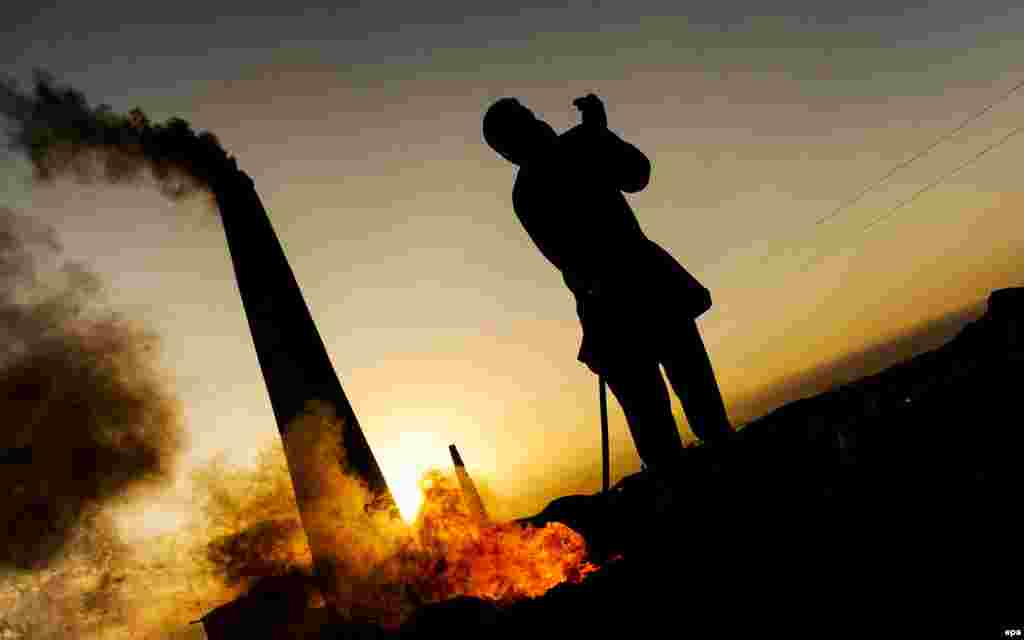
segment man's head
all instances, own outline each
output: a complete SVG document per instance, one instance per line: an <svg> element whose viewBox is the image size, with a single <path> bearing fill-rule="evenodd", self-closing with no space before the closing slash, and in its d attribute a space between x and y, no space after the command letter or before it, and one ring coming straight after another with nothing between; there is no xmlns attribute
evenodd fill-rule
<svg viewBox="0 0 1024 640"><path fill-rule="evenodd" d="M546 123L536 118L533 113L514 98L500 98L488 109L483 119L483 136L488 145L508 161L518 165L523 164L557 138L557 133Z"/></svg>

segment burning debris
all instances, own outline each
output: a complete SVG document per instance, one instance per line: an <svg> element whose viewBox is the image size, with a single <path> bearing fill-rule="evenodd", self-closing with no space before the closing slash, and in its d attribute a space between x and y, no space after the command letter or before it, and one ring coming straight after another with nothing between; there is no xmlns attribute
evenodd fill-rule
<svg viewBox="0 0 1024 640"><path fill-rule="evenodd" d="M425 552L428 565L418 585L427 601L434 602L460 596L470 596L502 603L540 596L556 585L566 582L578 582L598 568L587 561L587 548L582 536L560 523L549 523L543 527L534 527L514 522L498 523L482 522L454 478L435 471L424 477L425 502L417 522L418 548Z"/></svg>
<svg viewBox="0 0 1024 640"><path fill-rule="evenodd" d="M216 537L207 548L207 558L225 585L243 585L242 594L269 588L280 576L306 574L311 585L318 584L312 577L312 557L302 549L306 537L297 529L299 505L316 515L303 518L307 534L322 550L320 571L331 578L330 589L322 595L336 618L351 623L366 623L396 629L425 605L468 596L503 606L542 595L558 584L579 582L598 568L588 562L588 550L582 537L565 526L554 522L540 528L516 523L482 523L470 507L455 475L434 470L423 476L424 503L415 522L407 524L366 508L373 496L358 479L333 473L333 465L316 463L318 455L325 463L345 456L338 448L340 426L328 421L319 428L294 429L288 433L305 435L302 441L286 438L289 461L300 455L308 458L302 469L319 470L317 478L304 478L303 486L319 486L319 495L293 498L283 451L275 448L262 455L260 467L252 472L228 474L213 470L199 486L207 497L208 525L218 531L234 528L236 533ZM325 416L309 415L306 420L328 420Z"/></svg>
<svg viewBox="0 0 1024 640"><path fill-rule="evenodd" d="M219 530L229 524L237 530L210 543L207 556L225 584L243 584L245 590L262 589L263 581L302 572L312 577L312 557L301 548L305 538L298 526L297 510L302 509L305 533L320 551L317 570L331 579L323 597L339 620L397 628L424 605L460 597L472 597L503 605L539 596L558 584L578 582L598 568L588 562L587 546L580 535L558 522L536 527L521 524L482 522L472 508L455 476L435 470L423 475L424 503L415 522L407 524L370 508L374 496L359 478L338 473L331 461L346 458L338 449L340 425L325 415L312 413L302 419L322 423L289 430L284 442L290 464L301 457L300 468L316 475L299 479L300 486L319 488L316 494L292 496L284 456L277 448L266 453L258 470L245 474L211 473L202 485L213 506L210 524Z"/></svg>

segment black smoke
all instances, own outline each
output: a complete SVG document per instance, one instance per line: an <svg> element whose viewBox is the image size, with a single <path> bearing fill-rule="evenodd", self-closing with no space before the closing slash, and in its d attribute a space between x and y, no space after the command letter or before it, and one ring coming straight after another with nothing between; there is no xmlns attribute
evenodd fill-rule
<svg viewBox="0 0 1024 640"><path fill-rule="evenodd" d="M0 207L0 450L8 454L0 468L0 568L38 569L50 564L75 536L76 530L103 506L169 480L184 438L180 406L158 366L157 337L137 324L102 307L100 279L82 265L62 260L55 230L31 218Z"/></svg>
<svg viewBox="0 0 1024 640"><path fill-rule="evenodd" d="M7 120L9 142L12 148L27 155L33 165L37 181L50 181L61 175L70 175L87 182L99 180L110 183L131 182L151 176L164 194L173 198L183 197L210 186L227 165L228 159L215 136L208 132L196 133L184 119L172 118L163 123L152 123L142 110L136 108L127 114L116 113L107 105L90 106L83 94L74 88L60 85L48 74L37 70L32 91L23 91L12 81L0 81L0 114Z"/></svg>

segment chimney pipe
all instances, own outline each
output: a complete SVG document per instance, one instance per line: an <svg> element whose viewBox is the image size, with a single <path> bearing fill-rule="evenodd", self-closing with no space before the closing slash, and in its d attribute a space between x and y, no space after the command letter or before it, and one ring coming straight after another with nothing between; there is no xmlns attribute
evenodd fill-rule
<svg viewBox="0 0 1024 640"><path fill-rule="evenodd" d="M450 444L449 449L460 485L469 510L483 523L490 521L478 492L464 465L463 461L457 449L455 444Z"/></svg>
<svg viewBox="0 0 1024 640"><path fill-rule="evenodd" d="M272 408L282 437L293 420L303 414L310 400L322 402L333 408L342 425L343 448L347 455L347 472L362 476L376 497L374 508L389 508L397 515L397 509L380 468L366 440L351 406L345 395L292 271L250 177L239 169L232 157L223 172L213 184L213 190L221 216L241 297Z"/></svg>

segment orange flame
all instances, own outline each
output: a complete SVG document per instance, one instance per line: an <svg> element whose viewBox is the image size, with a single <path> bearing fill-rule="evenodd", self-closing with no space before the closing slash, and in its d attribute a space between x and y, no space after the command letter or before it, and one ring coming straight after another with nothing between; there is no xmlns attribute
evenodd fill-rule
<svg viewBox="0 0 1024 640"><path fill-rule="evenodd" d="M542 528L514 523L482 523L472 512L463 498L462 491L454 479L435 471L425 475L421 485L425 494L424 505L416 524L416 545L422 554L423 562L413 577L412 586L425 601L435 601L460 596L470 596L504 603L542 595L553 587L566 581L577 583L598 568L586 560L587 552L585 541L579 534L563 524L551 523Z"/></svg>
<svg viewBox="0 0 1024 640"><path fill-rule="evenodd" d="M587 560L588 549L582 536L563 524L551 523L544 527L483 521L468 505L456 476L438 471L425 472L419 483L423 501L416 521L409 523L388 517L385 512L365 509L374 497L362 481L340 472L344 458L334 421L308 416L309 422L288 431L285 444L295 468L291 475L282 450L275 450L263 460L260 472L240 473L212 472L208 479L217 496L211 495L211 517L220 514L216 531L224 533L207 544L206 559L225 586L246 589L263 577L284 575L297 570L307 575L318 574L316 589L322 591L323 602L343 620L367 622L391 629L398 628L421 606L461 596L479 597L501 605L540 596L561 583L578 583L599 568ZM297 516L304 509L302 525Z"/></svg>

